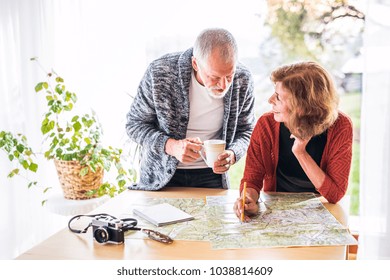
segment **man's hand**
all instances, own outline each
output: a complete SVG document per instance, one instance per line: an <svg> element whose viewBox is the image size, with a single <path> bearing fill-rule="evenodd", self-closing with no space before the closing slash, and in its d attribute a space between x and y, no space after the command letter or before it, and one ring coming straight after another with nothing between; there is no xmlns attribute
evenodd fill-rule
<svg viewBox="0 0 390 280"><path fill-rule="evenodd" d="M169 155L173 156L181 162L184 163L188 163L193 162L199 158L200 156L199 152L202 148L202 141L197 137L195 138L188 138L180 140L176 140L171 138L167 140L165 147L165 152Z"/></svg>
<svg viewBox="0 0 390 280"><path fill-rule="evenodd" d="M233 151L229 150L226 150L218 156L218 159L215 163L214 161L213 172L217 174L222 174L228 171L233 164L235 163L235 155Z"/></svg>

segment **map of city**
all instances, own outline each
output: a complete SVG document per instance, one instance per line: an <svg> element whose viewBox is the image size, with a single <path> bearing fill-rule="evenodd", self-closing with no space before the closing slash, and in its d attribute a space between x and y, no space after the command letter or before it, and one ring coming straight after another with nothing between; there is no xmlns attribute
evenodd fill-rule
<svg viewBox="0 0 390 280"><path fill-rule="evenodd" d="M157 227L137 217L140 227L152 229L168 235L175 240L186 240L209 241L214 249L254 248L275 247L309 246L353 245L358 243L345 227L339 223L314 194L306 193L291 193L287 194L273 193L262 193L262 200L259 213L248 223L241 223L233 211L234 197L226 196L207 196L206 201L202 199L196 199L150 198L139 201L133 207L152 205L166 202L194 216L195 220L161 227ZM126 238L144 238L140 235L129 233Z"/></svg>

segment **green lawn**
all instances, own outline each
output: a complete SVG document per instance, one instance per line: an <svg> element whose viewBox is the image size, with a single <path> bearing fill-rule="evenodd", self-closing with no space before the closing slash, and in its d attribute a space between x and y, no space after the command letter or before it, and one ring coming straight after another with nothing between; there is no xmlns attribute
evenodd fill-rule
<svg viewBox="0 0 390 280"><path fill-rule="evenodd" d="M354 135L353 150L352 163L349 182L348 193L351 197L351 202L350 215L359 215L359 172L360 150L360 117L361 93L348 93L340 96L340 110L350 116L352 120L354 128ZM245 158L243 158L229 170L229 175L231 187L233 189L238 189L243 174L245 163Z"/></svg>
<svg viewBox="0 0 390 280"><path fill-rule="evenodd" d="M352 163L350 175L349 180L349 185L347 194L349 194L351 198L350 215L354 216L359 215L359 196L360 174L360 127L361 105L361 93L348 93L340 97L340 110L341 110L351 117L353 123L354 135L353 148Z"/></svg>
<svg viewBox="0 0 390 280"><path fill-rule="evenodd" d="M231 189L238 189L240 184L241 178L242 178L245 165L245 157L241 159L241 160L231 167L228 173L230 181L230 185Z"/></svg>

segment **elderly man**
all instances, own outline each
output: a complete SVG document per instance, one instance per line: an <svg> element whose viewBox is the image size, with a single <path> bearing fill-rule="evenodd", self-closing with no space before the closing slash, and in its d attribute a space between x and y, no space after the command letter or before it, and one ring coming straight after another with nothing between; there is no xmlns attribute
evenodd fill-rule
<svg viewBox="0 0 390 280"><path fill-rule="evenodd" d="M142 155L140 171L140 181L128 188L147 190L158 190L166 186L206 187L211 188L230 188L226 171L246 153L254 123L254 111L253 81L249 70L237 61L237 44L232 35L224 29L206 29L199 34L193 47L184 52L164 55L151 63L139 85L138 92L127 116L126 130L130 138L142 146ZM203 141L210 139L221 139L226 141L226 150L220 154L213 168L209 168L200 156Z"/></svg>

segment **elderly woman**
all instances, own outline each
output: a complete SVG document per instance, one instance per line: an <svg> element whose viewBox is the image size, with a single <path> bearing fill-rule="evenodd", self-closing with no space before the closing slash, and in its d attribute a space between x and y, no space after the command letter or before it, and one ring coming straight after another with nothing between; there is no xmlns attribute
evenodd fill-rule
<svg viewBox="0 0 390 280"><path fill-rule="evenodd" d="M268 101L272 106L272 111L267 113L260 117L253 131L248 149L244 174L240 188L241 197L237 199L234 208L236 214L239 218L244 210L242 206L242 188L246 181L245 213L244 217L245 221L250 221L249 216L258 213L259 208L258 201L260 191L287 192L313 192L323 196L331 203L337 203L346 193L351 162L352 152L352 124L350 119L344 114L338 110L338 97L332 80L328 72L315 62L303 62L281 67L272 72L271 79L275 85L275 91Z"/></svg>

